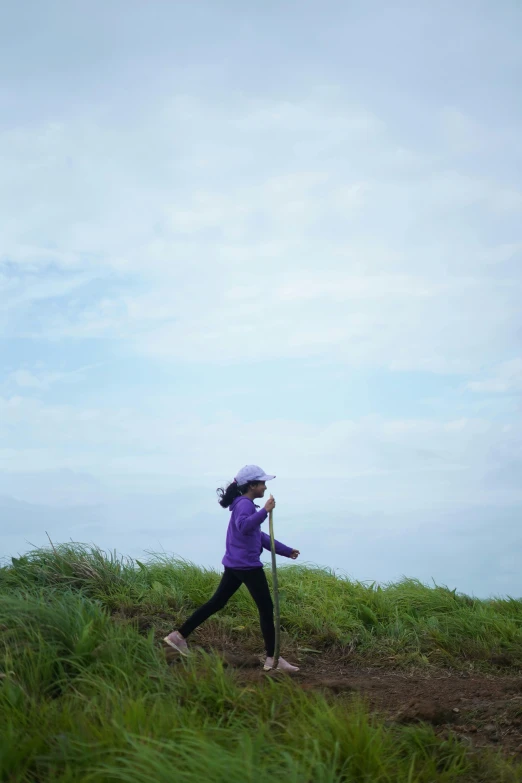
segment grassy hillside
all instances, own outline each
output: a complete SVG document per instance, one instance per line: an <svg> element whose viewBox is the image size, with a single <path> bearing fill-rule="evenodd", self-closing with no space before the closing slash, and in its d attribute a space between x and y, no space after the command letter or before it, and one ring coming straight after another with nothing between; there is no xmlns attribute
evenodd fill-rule
<svg viewBox="0 0 522 783"><path fill-rule="evenodd" d="M429 726L399 726L367 713L362 705L347 697L333 698L303 690L287 677L246 685L212 653L199 652L190 659L170 667L158 639L212 592L220 575L182 562L156 558L144 565L76 545L32 552L0 570L0 780L14 781L194 781L199 780L262 783L277 780L317 783L348 781L427 783L434 781L522 781L522 767L489 753L473 753L455 739L437 737ZM294 566L280 569L281 605L285 649L337 650L355 660L401 666L413 663L425 667L449 664L469 668L522 665L522 602L513 600L480 601L408 580L381 590L340 579L325 571ZM251 651L262 651L256 611L246 591L240 591L221 614L207 622L205 631Z"/></svg>

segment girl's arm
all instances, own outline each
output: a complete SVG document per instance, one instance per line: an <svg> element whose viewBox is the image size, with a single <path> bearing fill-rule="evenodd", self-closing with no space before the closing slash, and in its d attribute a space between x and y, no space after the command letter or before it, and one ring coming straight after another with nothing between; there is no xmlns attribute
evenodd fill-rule
<svg viewBox="0 0 522 783"><path fill-rule="evenodd" d="M294 550L290 547L287 546L276 540L275 541L275 550L277 554L287 557L290 557ZM270 551L271 549L271 545L270 536L263 532L262 531L261 536L263 548Z"/></svg>
<svg viewBox="0 0 522 783"><path fill-rule="evenodd" d="M235 522L238 530L244 534L248 534L252 532L264 522L268 516L267 512L264 508L259 510L254 513L251 513L251 503L247 504L243 504L247 507L244 513L238 513Z"/></svg>

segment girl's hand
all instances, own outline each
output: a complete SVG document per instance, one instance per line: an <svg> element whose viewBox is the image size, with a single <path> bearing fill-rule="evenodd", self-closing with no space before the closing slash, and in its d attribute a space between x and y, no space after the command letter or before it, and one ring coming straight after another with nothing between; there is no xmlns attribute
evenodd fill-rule
<svg viewBox="0 0 522 783"><path fill-rule="evenodd" d="M274 509L276 504L274 499L272 495L271 494L269 498L266 502L264 507L265 509L268 513Z"/></svg>
<svg viewBox="0 0 522 783"><path fill-rule="evenodd" d="M290 557L291 559L295 560L299 556L300 552L299 550L293 549L291 554Z"/></svg>

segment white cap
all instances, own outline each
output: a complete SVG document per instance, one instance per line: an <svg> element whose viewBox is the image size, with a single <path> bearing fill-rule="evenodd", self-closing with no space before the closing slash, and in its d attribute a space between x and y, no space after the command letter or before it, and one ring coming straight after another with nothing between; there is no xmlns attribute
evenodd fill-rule
<svg viewBox="0 0 522 783"><path fill-rule="evenodd" d="M245 485L249 482L260 481L266 481L274 479L276 476L266 474L259 466L253 465L245 465L237 474L235 480L239 486Z"/></svg>

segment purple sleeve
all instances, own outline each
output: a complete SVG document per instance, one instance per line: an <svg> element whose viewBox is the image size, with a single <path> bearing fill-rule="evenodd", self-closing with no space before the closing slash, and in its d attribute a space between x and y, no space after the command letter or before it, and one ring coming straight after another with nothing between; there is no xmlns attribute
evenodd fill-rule
<svg viewBox="0 0 522 783"><path fill-rule="evenodd" d="M287 546L276 540L275 541L275 547L276 553L283 556L288 557L292 554L293 549ZM263 532L261 533L262 543L264 549L271 550L270 536Z"/></svg>
<svg viewBox="0 0 522 783"><path fill-rule="evenodd" d="M242 534L247 534L252 532L265 521L267 517L267 513L264 508L259 510L254 513L249 513L250 509L249 507L248 511L242 512L244 513L239 512L235 520L236 527Z"/></svg>

